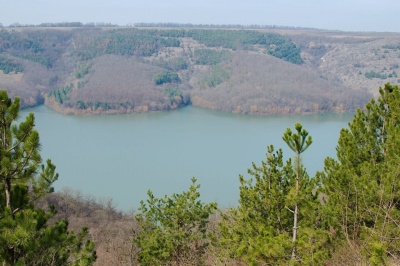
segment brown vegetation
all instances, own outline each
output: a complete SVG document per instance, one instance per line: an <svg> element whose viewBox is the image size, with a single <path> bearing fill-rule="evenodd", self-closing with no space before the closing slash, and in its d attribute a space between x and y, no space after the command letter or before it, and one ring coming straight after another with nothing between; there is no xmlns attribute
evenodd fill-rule
<svg viewBox="0 0 400 266"><path fill-rule="evenodd" d="M45 200L40 203L43 207L50 205L54 205L57 210L57 214L53 219L68 218L70 230L78 231L83 227L89 227L89 235L96 244L96 249L97 259L94 265L135 265L137 249L133 245L132 238L137 228L133 215L127 214L117 211L111 200L97 199L72 190L65 189L57 193L49 194Z"/></svg>
<svg viewBox="0 0 400 266"><path fill-rule="evenodd" d="M18 61L25 67L23 73L14 73L4 74L3 71L0 71L0 88L6 88L9 92L10 97L13 98L16 96L21 96L21 105L23 108L35 106L43 103L45 94L50 91L51 83L54 82L55 78L51 71L46 69L38 63L31 62L27 60L15 59Z"/></svg>
<svg viewBox="0 0 400 266"><path fill-rule="evenodd" d="M150 111L174 109L178 107L171 104L168 97L164 93L165 86L156 86L153 80L153 76L163 71L160 67L142 63L133 57L129 58L121 56L111 55L105 55L94 60L92 66L92 70L88 75L87 82L82 90L74 90L71 95L71 102L76 102L80 100L84 102L106 102L112 104L124 103L120 106L121 112L142 111ZM117 79L111 77L118 77Z"/></svg>
<svg viewBox="0 0 400 266"><path fill-rule="evenodd" d="M400 83L400 70L398 62L400 51L397 46L400 42L400 34L378 33L356 33L295 29L258 29L259 32L276 33L291 39L301 52L302 64L294 64L267 54L269 49L259 44L234 47L217 45L194 32L193 36L180 35L179 31L171 37L157 37L158 32L169 32L168 28L157 31L136 29L96 29L75 30L21 29L13 33L18 41L28 40L39 48L24 50L20 47L9 49L9 44L0 38L0 55L24 66L24 72L4 74L0 69L0 87L8 90L11 96L21 95L23 107L40 104L44 101L58 111L68 113L122 113L172 110L191 103L202 107L232 112L260 114L293 113L336 111L349 111L364 105L372 95L377 95L377 89L383 82ZM179 82L156 82L154 77L166 71L179 76ZM54 98L55 92L70 85L70 90L63 90L62 100ZM215 58L198 58L208 53Z"/></svg>
<svg viewBox="0 0 400 266"><path fill-rule="evenodd" d="M196 101L192 101L194 105L226 111L257 114L264 113L276 114L281 113L302 113L332 111L348 111L358 107L362 107L368 99L368 95L364 93L346 89L320 77L316 72L309 68L288 63L268 55L245 52L237 52L230 62L225 63L222 67L230 73L230 79L215 88L195 89L191 93L192 99L196 97Z"/></svg>

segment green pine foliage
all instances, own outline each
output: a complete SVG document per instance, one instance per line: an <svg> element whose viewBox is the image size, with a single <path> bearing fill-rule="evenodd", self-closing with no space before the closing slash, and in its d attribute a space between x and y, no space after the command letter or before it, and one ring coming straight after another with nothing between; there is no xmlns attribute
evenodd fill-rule
<svg viewBox="0 0 400 266"><path fill-rule="evenodd" d="M161 85L167 83L180 83L181 81L177 73L167 70L166 70L161 73L155 75L153 78L156 85Z"/></svg>
<svg viewBox="0 0 400 266"><path fill-rule="evenodd" d="M85 63L84 63L80 65L76 68L74 75L76 79L80 79L82 78L89 73L90 65L91 64Z"/></svg>
<svg viewBox="0 0 400 266"><path fill-rule="evenodd" d="M385 74L376 72L372 70L372 71L367 72L365 73L365 77L369 79L377 78L382 79L386 79L389 77Z"/></svg>
<svg viewBox="0 0 400 266"><path fill-rule="evenodd" d="M396 43L398 44L391 44L383 45L382 48L387 49L396 50L400 50L400 43Z"/></svg>
<svg viewBox="0 0 400 266"><path fill-rule="evenodd" d="M230 73L223 66L217 65L212 65L210 75L204 78L199 81L199 84L201 88L214 88L223 83L229 80L230 76Z"/></svg>
<svg viewBox="0 0 400 266"><path fill-rule="evenodd" d="M252 50L256 45L264 48L268 54L294 64L302 64L303 62L300 53L300 49L288 38L278 34L272 33L262 33L257 31L245 30L217 30L213 29L167 30L133 29L116 29L104 32L100 31L92 31L89 38L82 34L77 34L76 39L76 43L82 43L76 54L83 60L91 59L101 55L108 54L144 56L146 57L156 54L162 47L180 47L180 42L179 38L190 38L201 43L210 48L219 47L236 50Z"/></svg>
<svg viewBox="0 0 400 266"><path fill-rule="evenodd" d="M210 49L196 49L194 52L194 56L193 54L195 64L202 65L215 65L223 61L226 61L230 56L230 52L224 50L218 51Z"/></svg>
<svg viewBox="0 0 400 266"><path fill-rule="evenodd" d="M61 87L54 90L49 93L49 97L52 97L57 103L62 104L68 102L70 99L70 93L72 92L73 88L73 84L71 84L64 87Z"/></svg>
<svg viewBox="0 0 400 266"><path fill-rule="evenodd" d="M266 48L267 53L281 59L294 64L302 64L303 62L300 53L300 49L289 39L281 35L273 33L263 33L255 31L235 30L188 30L186 35L204 44L209 47L221 47L236 50L251 50L256 45Z"/></svg>
<svg viewBox="0 0 400 266"><path fill-rule="evenodd" d="M291 239L290 235L291 225L290 212L286 210L285 201L286 196L290 191L290 176L293 176L292 166L288 163L284 165L282 151L274 152L273 146L269 146L266 160L260 167L253 164L253 168L249 169L249 173L255 179L246 179L240 175L240 192L239 207L230 210L226 213L223 213L223 221L221 224L221 244L226 250L229 256L235 258L239 258L245 262L255 265L261 265L264 263L283 263L290 260L291 244Z"/></svg>
<svg viewBox="0 0 400 266"><path fill-rule="evenodd" d="M165 89L164 88L164 93L169 99L171 103L171 104L175 104L179 105L184 104L184 98L183 94L181 90L177 88L173 88L169 87Z"/></svg>
<svg viewBox="0 0 400 266"><path fill-rule="evenodd" d="M282 138L291 150L295 152L294 165L293 167L295 172L295 184L292 188L292 204L293 208L291 211L293 214L293 227L292 242L293 244L292 249L292 253L291 260L301 261L301 257L298 256L297 251L297 235L299 227L298 223L299 221L299 210L300 206L303 201L307 203L307 198L303 199L301 197L303 190L308 188L306 187L302 188L302 184L306 184L309 182L309 178L306 173L302 166L301 161L301 155L312 143L312 139L308 132L304 129L300 123L296 123L295 127L297 134L292 132L290 128L286 130Z"/></svg>
<svg viewBox="0 0 400 266"><path fill-rule="evenodd" d="M2 70L4 74L8 74L12 72L17 73L22 72L23 70L23 66L20 64L6 57L2 56L0 56L0 70Z"/></svg>
<svg viewBox="0 0 400 266"><path fill-rule="evenodd" d="M199 200L200 194L198 190L200 186L195 184L197 179L193 178L189 190L180 194L173 194L171 197L157 198L149 190L147 203L142 201L139 210L142 212L136 216L140 228L138 233L134 238L134 242L140 250L138 255L138 259L141 265L202 265L204 262L204 256L209 244L207 226L210 216L218 206L214 203L205 204Z"/></svg>
<svg viewBox="0 0 400 266"><path fill-rule="evenodd" d="M358 110L348 129L342 129L337 148L337 159L329 158L325 160L324 172L320 173L323 186L321 191L326 194L325 215L327 226L332 233L332 237L339 246L345 246L355 254L359 253L358 262L371 265L385 265L392 261L398 261L400 254L399 230L400 212L400 148L400 137L398 133L400 129L400 91L398 87L387 84L380 90L380 96L377 100L373 100L367 105L365 110Z"/></svg>
<svg viewBox="0 0 400 266"><path fill-rule="evenodd" d="M251 265L286 265L290 264L319 265L327 256L327 252L323 247L327 240L325 231L319 228L319 205L316 195L312 191L315 187L315 181L309 177L302 166L298 169L301 173L301 178L296 179L297 170L290 159L284 162L282 150L274 151L274 147L270 145L265 159L259 167L255 163L248 172L253 178L247 179L240 175L240 192L239 207L222 214L223 220L220 225L221 235L220 245L225 251L224 256L235 258ZM293 221L297 205L297 226ZM293 243L293 232L295 226L297 237ZM292 255L295 249L295 256Z"/></svg>
<svg viewBox="0 0 400 266"><path fill-rule="evenodd" d="M155 65L160 66L158 67L164 68L168 70L176 72L181 70L185 70L187 69L189 65L187 61L181 57L177 57L166 60L162 59L158 61L156 61Z"/></svg>
<svg viewBox="0 0 400 266"><path fill-rule="evenodd" d="M72 35L71 31L55 31L51 30L47 31L16 31L0 30L0 52L6 52L11 54L14 56L36 62L48 68L52 68L56 63L60 56L64 51L67 46Z"/></svg>
<svg viewBox="0 0 400 266"><path fill-rule="evenodd" d="M165 37L156 30L121 29L115 29L104 32L100 31L92 31L89 37L85 34L77 34L76 39L78 43L82 43L82 45L75 54L85 61L105 54L109 54L133 56L150 56L158 52L162 47L179 47L180 43L179 39Z"/></svg>
<svg viewBox="0 0 400 266"><path fill-rule="evenodd" d="M55 215L55 209L51 208L47 211L35 207L35 202L53 191L52 184L58 179L58 175L55 171L55 167L49 159L45 164L41 164L39 133L34 129L35 121L33 114L29 114L24 121L19 124L15 123L19 116L20 101L18 97L13 101L9 98L6 91L0 91L0 220L0 262L4 265L90 265L95 261L94 245L92 241L87 241L87 229L84 229L77 235L67 230L68 223L64 220L54 221L50 225L47 221Z"/></svg>

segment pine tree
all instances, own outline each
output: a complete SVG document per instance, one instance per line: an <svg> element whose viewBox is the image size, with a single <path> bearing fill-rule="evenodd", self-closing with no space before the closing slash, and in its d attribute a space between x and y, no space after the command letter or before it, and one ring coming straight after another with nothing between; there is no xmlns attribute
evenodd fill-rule
<svg viewBox="0 0 400 266"><path fill-rule="evenodd" d="M293 213L293 226L292 243L293 243L291 259L293 260L297 260L297 253L296 248L298 225L299 211L300 197L299 197L301 193L300 188L300 183L308 182L303 179L309 177L304 175L305 171L303 169L301 162L301 155L312 143L312 139L308 132L304 129L303 129L301 124L297 123L295 127L297 134L293 134L289 127L284 134L283 139L289 147L289 148L295 152L294 164L295 178L295 183L294 200L293 204L295 209L290 211Z"/></svg>
<svg viewBox="0 0 400 266"><path fill-rule="evenodd" d="M365 110L358 110L348 129L342 129L337 148L337 159L327 158L321 178L323 185L321 191L326 194L325 216L329 227L338 244L344 246L341 241L345 241L353 254L359 253L358 260L373 265L384 265L390 260L398 260L400 255L399 227L400 219L400 137L400 93L399 87L386 84L384 88L380 88L380 97L368 103Z"/></svg>
<svg viewBox="0 0 400 266"><path fill-rule="evenodd" d="M297 264L308 265L321 263L328 253L321 247L326 241L326 235L324 231L319 229L319 217L318 210L320 206L316 194L312 192L316 187L316 181L310 178L302 165L300 155L311 143L311 138L307 138L308 134L298 123L296 127L297 134L293 134L289 128L284 134L283 139L289 146L294 148L296 155L293 162L291 158L284 163L282 150L275 151L272 145L268 147L266 158L259 167L255 164L247 171L253 178L247 179L240 175L240 193L239 206L223 214L223 220L220 227L222 236L220 243L230 257L240 259L247 263L254 265L278 265Z"/></svg>
<svg viewBox="0 0 400 266"><path fill-rule="evenodd" d="M151 191L148 191L148 197L147 204L142 200L140 209L141 213L136 216L140 229L133 242L140 248L138 259L141 265L203 265L205 252L209 244L207 226L211 214L215 211L217 207L216 203L210 203L206 204L199 200L200 194L197 190L201 187L195 183L197 179L193 178L189 190L179 194L174 194L170 197L156 198Z"/></svg>
<svg viewBox="0 0 400 266"><path fill-rule="evenodd" d="M18 124L20 101L17 97L13 102L5 91L0 91L0 224L0 260L3 265L91 265L95 259L93 242L87 241L85 245L81 242L86 238L87 232L86 228L77 235L67 230L68 223L64 220L56 221L51 225L46 224L48 220L54 216L56 210L52 207L47 211L35 207L35 202L47 194L53 192L52 184L57 180L58 175L55 171L55 166L48 159L45 165L41 164L39 134L34 128L35 123L34 114L29 114L24 121Z"/></svg>

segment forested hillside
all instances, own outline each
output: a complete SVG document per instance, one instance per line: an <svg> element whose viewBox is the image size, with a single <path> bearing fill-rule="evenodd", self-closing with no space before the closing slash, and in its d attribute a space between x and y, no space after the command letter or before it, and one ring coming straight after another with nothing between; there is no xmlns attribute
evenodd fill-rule
<svg viewBox="0 0 400 266"><path fill-rule="evenodd" d="M399 83L398 70L400 51L400 35L393 34L328 32L313 30L271 29L159 28L135 28L109 27L67 28L36 27L32 28L4 28L0 30L0 87L6 89L11 96L19 95L23 107L45 103L58 111L68 113L122 113L172 110L190 104L207 108L232 112L260 114L321 112L328 111L349 111L362 106L377 92L376 88L383 82Z"/></svg>

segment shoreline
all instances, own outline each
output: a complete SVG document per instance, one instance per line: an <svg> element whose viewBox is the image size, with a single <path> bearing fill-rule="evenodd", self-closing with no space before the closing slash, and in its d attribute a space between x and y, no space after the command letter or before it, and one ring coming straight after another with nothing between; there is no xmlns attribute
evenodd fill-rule
<svg viewBox="0 0 400 266"><path fill-rule="evenodd" d="M96 110L82 109L77 109L68 107L64 107L57 104L56 105L50 104L46 102L34 105L21 108L22 110L41 106L45 106L57 113L70 116L83 116L112 115L136 114L145 113L166 113L170 112L187 107L192 106L198 108L224 113L240 115L249 116L269 116L292 115L309 115L331 113L335 113L339 114L343 113L356 112L357 108L350 110L345 110L341 109L310 112L269 112L240 112L225 110L214 108L210 108L205 106L189 104L172 109L168 110L149 110L145 108L140 108L139 110L122 108L118 110L114 109L110 109L105 111L100 108Z"/></svg>

